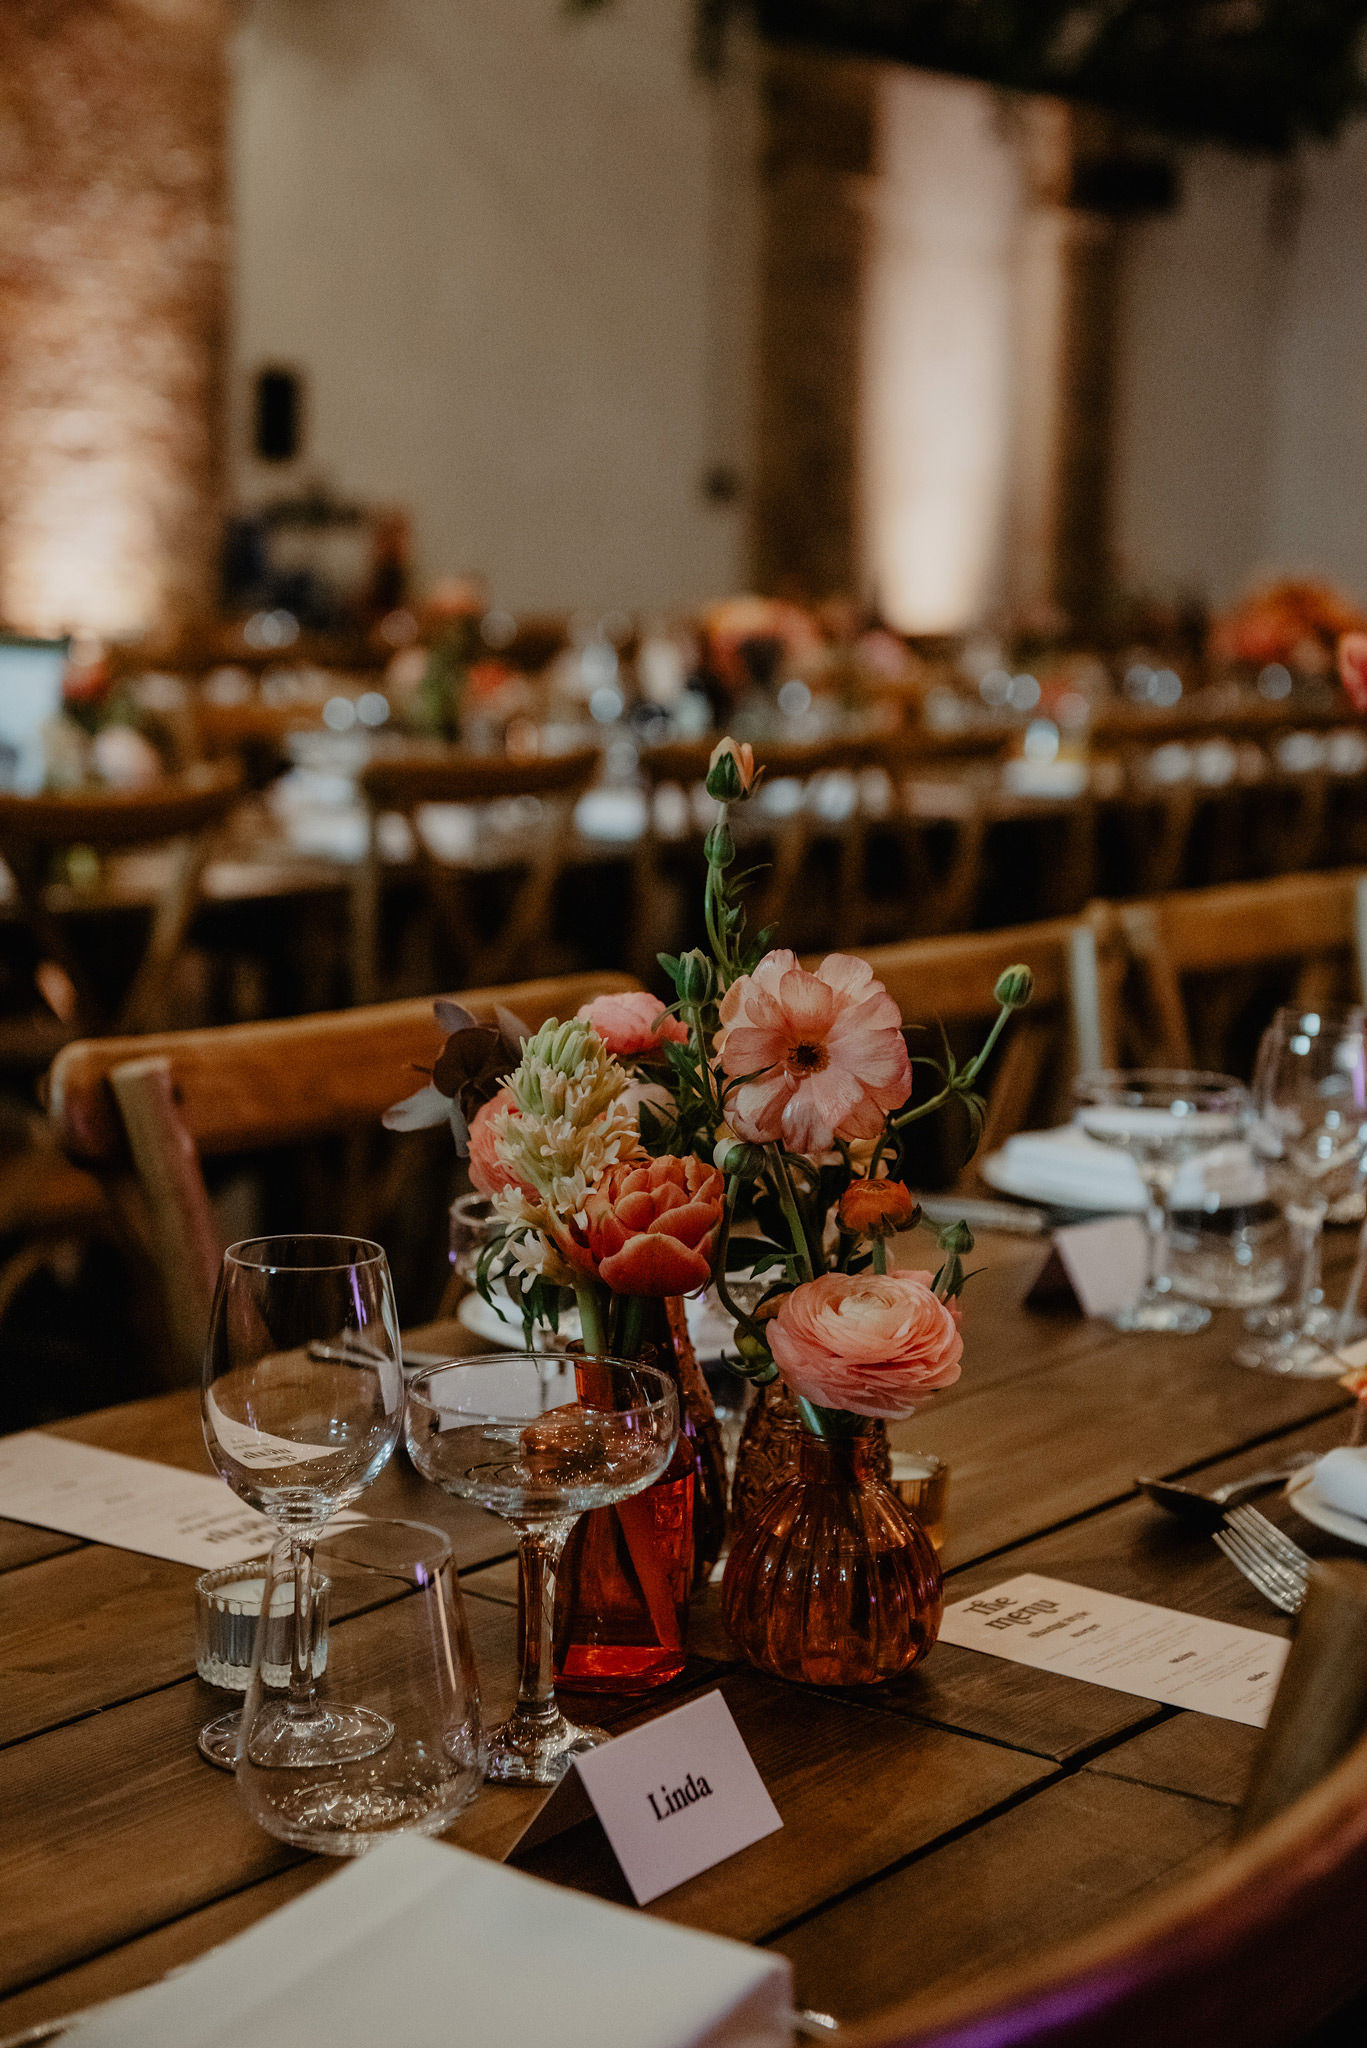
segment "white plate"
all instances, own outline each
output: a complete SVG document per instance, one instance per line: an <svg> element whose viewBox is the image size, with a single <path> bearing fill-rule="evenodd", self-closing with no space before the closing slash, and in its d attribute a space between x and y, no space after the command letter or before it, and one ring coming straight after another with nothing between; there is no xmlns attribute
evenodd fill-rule
<svg viewBox="0 0 1367 2048"><path fill-rule="evenodd" d="M1048 1174L1019 1169L1004 1149L986 1156L980 1163L981 1178L996 1191L1018 1199L1077 1211L1101 1214L1142 1213L1144 1205L1141 1198L1131 1203L1097 1194L1062 1174L1056 1179Z"/></svg>
<svg viewBox="0 0 1367 2048"><path fill-rule="evenodd" d="M1359 1547L1367 1548L1367 1521L1331 1505L1322 1499L1315 1486L1315 1468L1311 1466L1288 1482L1285 1498L1302 1517L1323 1530Z"/></svg>

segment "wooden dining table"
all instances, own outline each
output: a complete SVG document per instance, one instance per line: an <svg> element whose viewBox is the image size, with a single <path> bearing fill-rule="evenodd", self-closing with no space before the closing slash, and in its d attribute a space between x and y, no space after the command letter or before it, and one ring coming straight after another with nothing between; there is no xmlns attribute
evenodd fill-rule
<svg viewBox="0 0 1367 2048"><path fill-rule="evenodd" d="M646 1910L677 1922L774 1948L793 1960L799 2003L850 2020L931 1986L947 1990L1091 1927L1218 1856L1229 1840L1258 1731L942 1643L905 1681L857 1693L799 1687L762 1676L729 1652L712 1586L697 1603L684 1677L648 1697L573 1701L579 1711L620 1729L714 1688L725 1698L781 1815L782 1829L659 1899ZM231 1778L199 1760L195 1732L225 1700L194 1675L193 1569L10 1521L0 1525L0 2036L148 1983L331 1876L338 1865L275 1842L250 1822ZM1137 1494L1135 1474L1180 1475L1201 1486L1347 1440L1352 1404L1337 1382L1251 1375L1231 1362L1239 1318L1223 1311L1196 1337L1126 1336L1069 1308L1024 1305L1045 1253L1039 1239L983 1237L966 1307L966 1366L960 1383L894 1434L903 1446L935 1451L950 1465L945 1597L956 1601L1028 1570L1280 1635L1290 1627L1202 1536ZM487 1716L506 1711L513 1691L515 1575L507 1526L424 1485L400 1453L366 1499L366 1509L438 1522L454 1541ZM55 1434L195 1470L207 1470L195 1391L190 1388L51 1425ZM627 1904L630 1897L601 1837L580 1828L540 1846L525 1861L540 1876ZM448 1838L488 1857L504 1857L546 1796L535 1790L487 1786ZM1319 1556L1343 1550L1274 1497L1268 1510ZM425 1347L475 1348L459 1325L412 1333Z"/></svg>

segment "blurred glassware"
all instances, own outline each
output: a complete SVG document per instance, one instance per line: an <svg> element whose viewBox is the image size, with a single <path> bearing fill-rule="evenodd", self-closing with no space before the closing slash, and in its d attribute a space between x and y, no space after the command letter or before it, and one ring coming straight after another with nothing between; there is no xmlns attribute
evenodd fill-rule
<svg viewBox="0 0 1367 2048"><path fill-rule="evenodd" d="M452 1201L449 1213L450 1261L458 1276L471 1288L477 1285L479 1259L484 1248L496 1236L499 1226L494 1204L489 1197L472 1191Z"/></svg>
<svg viewBox="0 0 1367 2048"><path fill-rule="evenodd" d="M326 1708L316 1700L314 1682L313 1552L322 1526L377 1478L397 1443L404 1413L399 1324L387 1258L379 1245L359 1238L299 1234L242 1241L226 1251L212 1311L202 1384L202 1424L211 1461L236 1494L271 1519L289 1546L295 1585L295 1625L288 1699L273 1726L281 1765L326 1765L369 1752L386 1735L364 1708L346 1709L332 1686ZM201 1731L199 1747L209 1760L231 1767L237 1749L237 1716L224 1716Z"/></svg>
<svg viewBox="0 0 1367 2048"><path fill-rule="evenodd" d="M265 1662L268 1629L260 1628L244 1710L245 1737L236 1763L239 1788L251 1817L271 1834L301 1848L338 1856L360 1854L385 1835L401 1832L441 1834L476 1795L483 1780L484 1755L476 1674L450 1542L440 1530L408 1521L366 1519L330 1534L316 1545L317 1570L331 1585L335 1618L326 1661L315 1682L315 1710L351 1716L359 1704L386 1739L320 1764L289 1756L290 1702L273 1693ZM290 1568L284 1547L278 1545L266 1569L262 1615L287 1588Z"/></svg>
<svg viewBox="0 0 1367 2048"><path fill-rule="evenodd" d="M1322 1232L1327 1210L1357 1188L1367 1147L1367 1011L1358 1006L1292 1007L1279 1009L1260 1044L1253 1088L1255 1119L1251 1134L1255 1153L1264 1161L1272 1194L1281 1203L1293 1237L1296 1292L1293 1301L1251 1313L1245 1320L1252 1339L1234 1353L1238 1363L1255 1370L1306 1377L1336 1378L1344 1368L1334 1354L1340 1318L1324 1304L1320 1276Z"/></svg>
<svg viewBox="0 0 1367 2048"><path fill-rule="evenodd" d="M1286 1223L1280 1210L1273 1201L1230 1201L1213 1192L1206 1206L1172 1209L1169 1263L1174 1292L1210 1307L1252 1308L1275 1301L1286 1289L1288 1273Z"/></svg>
<svg viewBox="0 0 1367 2048"><path fill-rule="evenodd" d="M489 1734L488 1777L505 1782L557 1783L573 1754L603 1742L604 1733L568 1722L558 1706L552 1683L552 1639L556 1568L569 1532L581 1514L641 1494L667 1468L680 1427L677 1394L665 1374L651 1367L603 1358L576 1358L549 1371L542 1355L509 1352L435 1366L412 1375L408 1387L407 1444L417 1471L446 1491L502 1517L517 1531L521 1572L521 1668L517 1703L510 1718Z"/></svg>
<svg viewBox="0 0 1367 2048"><path fill-rule="evenodd" d="M1181 1165L1188 1159L1243 1136L1248 1121L1249 1097L1243 1085L1229 1076L1197 1071L1155 1069L1090 1073L1080 1077L1073 1088L1077 1119L1091 1138L1126 1151L1135 1161L1148 1193L1149 1264L1146 1284L1137 1301L1110 1319L1118 1330L1188 1334L1205 1327L1212 1313L1205 1305L1176 1297L1169 1269L1171 1193Z"/></svg>

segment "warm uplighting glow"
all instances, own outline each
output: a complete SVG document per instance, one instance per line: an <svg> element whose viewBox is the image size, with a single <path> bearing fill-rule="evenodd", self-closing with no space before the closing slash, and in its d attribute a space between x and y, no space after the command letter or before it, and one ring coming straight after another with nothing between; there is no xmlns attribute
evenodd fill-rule
<svg viewBox="0 0 1367 2048"><path fill-rule="evenodd" d="M998 125L993 96L975 85L890 70L879 86L881 170L870 239L862 446L865 578L891 622L904 630L932 632L961 630L983 614L994 593L1004 528L1012 396L1012 264L1021 201L1016 154Z"/></svg>
<svg viewBox="0 0 1367 2048"><path fill-rule="evenodd" d="M11 509L4 554L0 561L0 617L22 630L45 636L75 630L115 639L145 631L164 611L155 527L136 460L114 454L91 460L83 450L64 447L63 425L69 422L73 439L92 432L92 423L72 412L57 415L43 447L34 448L29 488Z"/></svg>

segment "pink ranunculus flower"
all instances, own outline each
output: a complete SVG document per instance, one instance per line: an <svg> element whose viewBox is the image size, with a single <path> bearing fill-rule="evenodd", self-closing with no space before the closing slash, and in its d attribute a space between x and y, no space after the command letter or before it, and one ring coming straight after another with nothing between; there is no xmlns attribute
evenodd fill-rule
<svg viewBox="0 0 1367 2048"><path fill-rule="evenodd" d="M1350 632L1342 635L1338 643L1337 657L1338 671L1342 685L1354 708L1360 713L1367 712L1367 632Z"/></svg>
<svg viewBox="0 0 1367 2048"><path fill-rule="evenodd" d="M888 1114L902 1106L910 1095L913 1076L897 1006L865 961L840 954L830 955L814 973L800 968L793 951L776 950L764 956L753 974L736 979L722 1000L716 1054L727 1079L754 1076L727 1098L726 1119L736 1135L752 1143L783 1143L799 1154L817 1154L830 1148L837 1136L845 1140L877 1137Z"/></svg>
<svg viewBox="0 0 1367 2048"><path fill-rule="evenodd" d="M933 1293L931 1273L896 1271L881 1275L868 1271L857 1274L826 1273L785 1295L766 1331L773 1359L793 1393L816 1404L865 1416L894 1419L909 1415L926 1395L958 1380L963 1346L956 1304L943 1302Z"/></svg>
<svg viewBox="0 0 1367 2048"><path fill-rule="evenodd" d="M497 1112L507 1109L516 1115L516 1105L506 1086L479 1108L470 1121L468 1167L471 1183L478 1192L490 1197L506 1189L522 1185L500 1154L492 1125Z"/></svg>
<svg viewBox="0 0 1367 2048"><path fill-rule="evenodd" d="M602 995L581 1006L576 1015L593 1027L613 1057L621 1059L657 1051L665 1042L684 1043L688 1036L687 1028L679 1019L666 1014L666 1007L660 998L644 990Z"/></svg>

